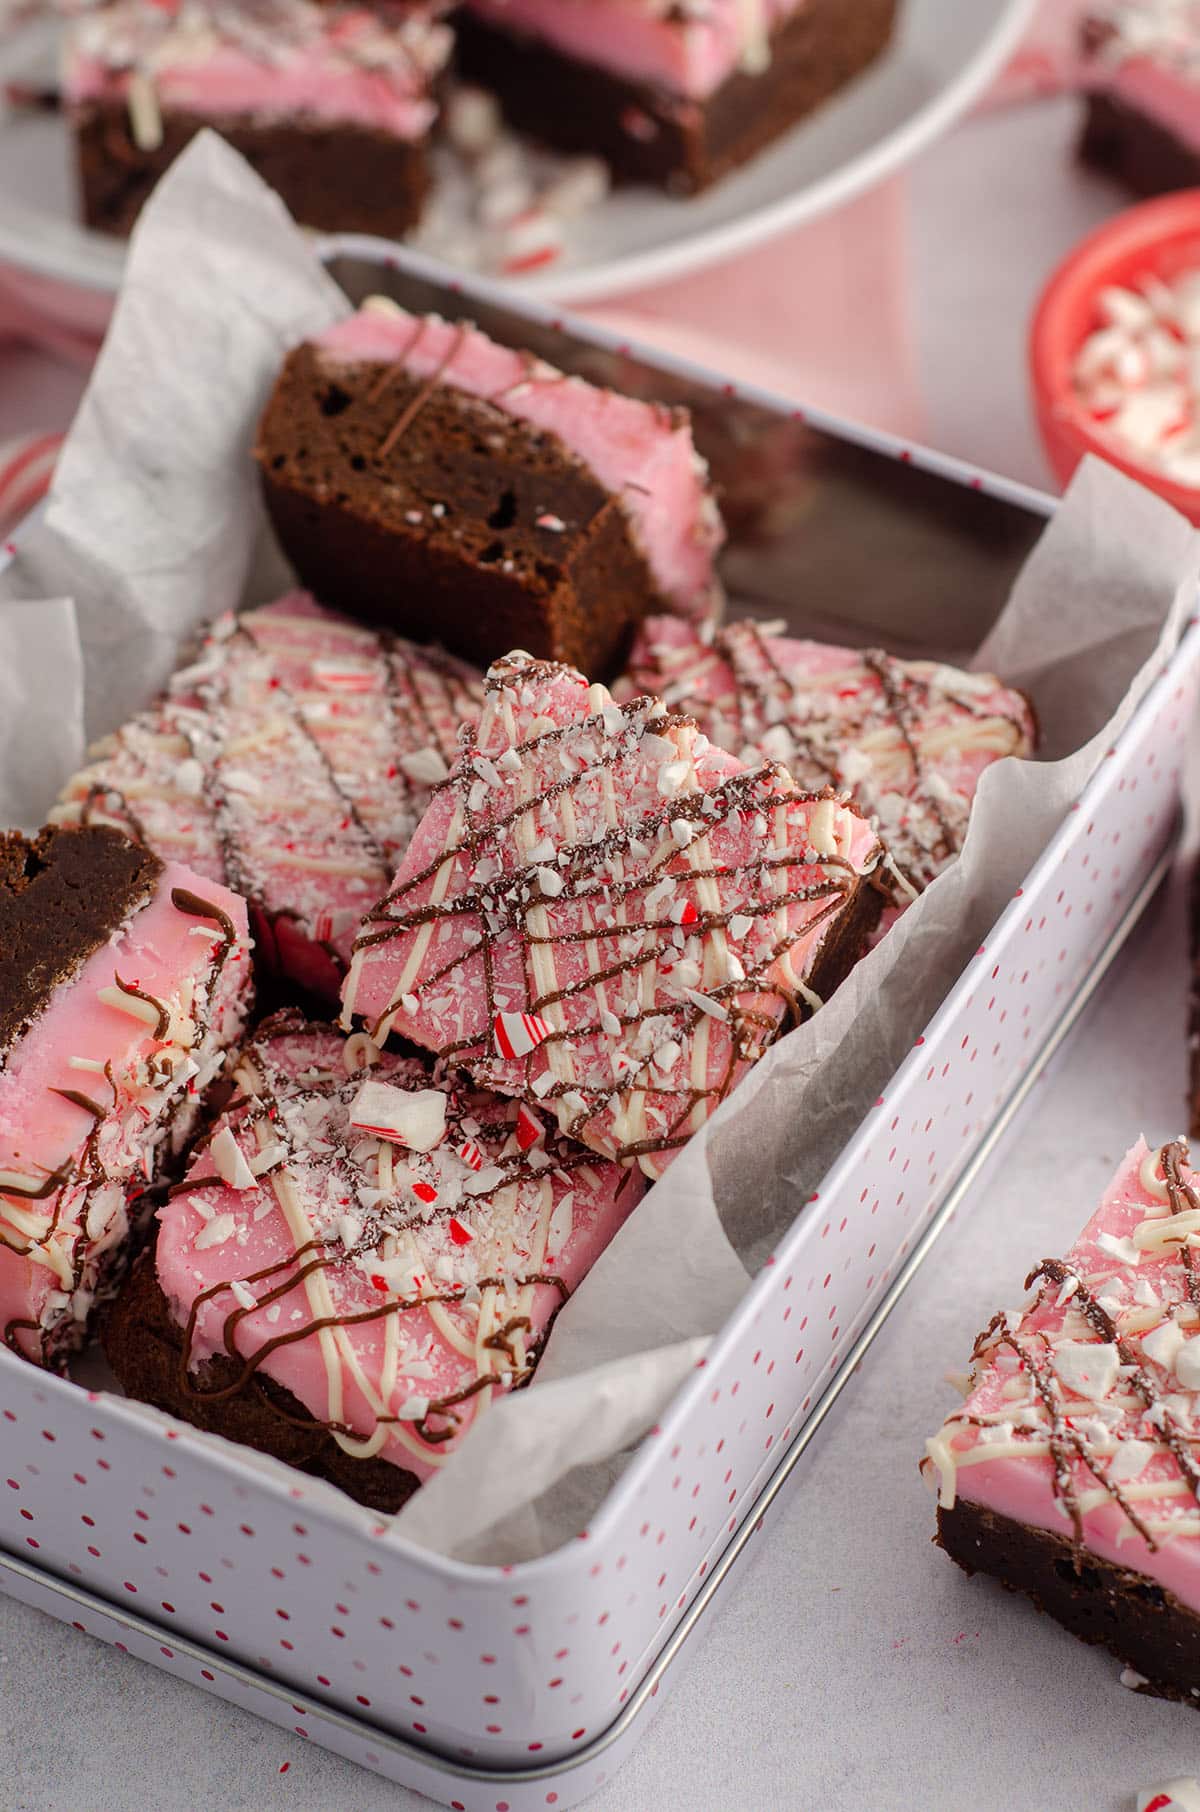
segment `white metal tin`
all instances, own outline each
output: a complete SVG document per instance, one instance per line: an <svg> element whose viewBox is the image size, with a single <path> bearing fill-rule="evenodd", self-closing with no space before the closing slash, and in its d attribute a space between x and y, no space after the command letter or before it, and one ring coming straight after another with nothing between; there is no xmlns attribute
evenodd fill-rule
<svg viewBox="0 0 1200 1812"><path fill-rule="evenodd" d="M128 1628L133 1651L239 1700L360 1762L473 1811L570 1803L599 1782L589 1746L621 1713L757 1503L794 1436L854 1352L856 1341L1134 900L1168 840L1176 812L1185 733L1200 687L1200 631L1194 626L988 940L731 1317L705 1361L638 1452L590 1528L556 1554L513 1568L481 1568L439 1559L395 1539L386 1522L296 1474L0 1353L0 1546L12 1559L7 1588L105 1636ZM800 419L790 405L584 334L583 344L662 385L672 377L733 416L745 401L779 424ZM1044 501L881 436L808 416L873 468L889 453L921 484L921 466L1016 504ZM407 262L398 276L419 306L437 305L436 273ZM508 301L485 286L466 295L489 329ZM543 312L509 313L522 338L554 330ZM479 1770L520 1770L501 1790ZM603 1760L607 1771L631 1736L626 1726Z"/></svg>
<svg viewBox="0 0 1200 1812"><path fill-rule="evenodd" d="M72 1627L200 1686L287 1730L298 1731L340 1755L471 1812L535 1812L535 1807L556 1806L563 1812L587 1798L617 1770L644 1732L663 1687L674 1683L672 1668L713 1603L714 1596L763 1527L799 1461L900 1296L1010 1127L1039 1076L1076 1024L1169 868L1175 844L1170 840L1080 987L1067 1005L873 1313L813 1410L800 1426L760 1494L640 1684L612 1724L563 1761L503 1771L433 1757L411 1742L387 1735L324 1705L304 1705L265 1676L187 1640L164 1643L162 1628L125 1607L115 1607L81 1587L54 1579L42 1569L0 1551L0 1580L10 1595L71 1623Z"/></svg>

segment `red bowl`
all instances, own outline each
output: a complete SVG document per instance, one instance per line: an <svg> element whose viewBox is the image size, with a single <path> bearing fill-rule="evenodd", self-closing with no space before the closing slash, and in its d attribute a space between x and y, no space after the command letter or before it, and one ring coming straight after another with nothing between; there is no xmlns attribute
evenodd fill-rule
<svg viewBox="0 0 1200 1812"><path fill-rule="evenodd" d="M1200 487L1180 484L1129 456L1092 419L1075 394L1072 375L1075 359L1085 339L1101 324L1096 303L1097 293L1108 285L1132 286L1136 279L1152 275L1170 281L1186 271L1200 269L1200 188L1172 193L1125 211L1087 237L1056 270L1039 299L1030 334L1029 357L1036 416L1048 460L1064 486L1085 454L1094 453L1161 495L1194 523L1200 524Z"/></svg>

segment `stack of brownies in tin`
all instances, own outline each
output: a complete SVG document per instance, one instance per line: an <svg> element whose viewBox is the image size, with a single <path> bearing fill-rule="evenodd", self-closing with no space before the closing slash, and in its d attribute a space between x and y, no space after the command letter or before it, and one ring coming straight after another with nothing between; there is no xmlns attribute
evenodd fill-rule
<svg viewBox="0 0 1200 1812"><path fill-rule="evenodd" d="M601 389L479 331L377 300L289 354L260 423L256 454L267 510L303 590L210 623L157 701L94 748L38 836L3 843L5 1148L0 1154L0 1303L10 1349L60 1367L96 1328L129 1393L334 1481L360 1500L391 1511L447 1460L498 1394L529 1383L560 1308L655 1180L776 1038L813 1013L962 846L978 779L996 760L1032 753L1035 731L1027 701L990 676L793 639L768 622L720 622L722 518L686 412Z"/></svg>

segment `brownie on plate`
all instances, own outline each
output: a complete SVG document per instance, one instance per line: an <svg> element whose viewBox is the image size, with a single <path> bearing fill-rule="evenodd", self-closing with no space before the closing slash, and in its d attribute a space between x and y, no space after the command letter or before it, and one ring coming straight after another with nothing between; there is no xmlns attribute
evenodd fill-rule
<svg viewBox="0 0 1200 1812"><path fill-rule="evenodd" d="M650 183L684 195L702 190L759 152L871 64L887 46L895 26L896 0L713 0L667 7L650 0L467 0L457 22L460 67L471 79L496 90L513 124L558 148L602 154L618 181Z"/></svg>
<svg viewBox="0 0 1200 1812"><path fill-rule="evenodd" d="M1080 154L1086 162L1118 178L1139 195L1150 195L1200 184L1200 7L1187 0L1095 0L1084 25L1088 110Z"/></svg>
<svg viewBox="0 0 1200 1812"><path fill-rule="evenodd" d="M62 90L76 137L85 219L90 226L123 236L131 229L151 188L198 130L211 125L249 160L304 225L327 231L367 231L398 237L418 222L429 185L428 138L438 113L435 86L453 45L443 0L236 0L190 0L183 6L147 0L98 0L69 25Z"/></svg>

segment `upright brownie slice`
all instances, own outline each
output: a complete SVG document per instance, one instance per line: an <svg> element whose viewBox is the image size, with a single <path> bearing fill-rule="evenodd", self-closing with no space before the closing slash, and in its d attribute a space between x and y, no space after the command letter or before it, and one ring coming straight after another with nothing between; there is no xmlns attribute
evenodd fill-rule
<svg viewBox="0 0 1200 1812"><path fill-rule="evenodd" d="M483 665L514 647L576 664L594 678L609 673L625 654L634 626L650 609L706 616L718 595L712 565L723 531L686 415L605 391L490 340L469 325L410 315L381 298L290 354L261 424L257 452L268 509L284 549L304 583L326 603L423 640L434 632L445 645Z"/></svg>
<svg viewBox="0 0 1200 1812"><path fill-rule="evenodd" d="M195 1423L319 1473L379 1509L394 1510L453 1453L493 1395L529 1382L554 1316L642 1194L639 1178L561 1140L525 1108L453 1083L433 1084L422 1063L380 1052L368 1042L281 1014L243 1050L235 1072L240 1094L159 1216L158 1238L107 1321L105 1347L127 1390Z"/></svg>
<svg viewBox="0 0 1200 1812"><path fill-rule="evenodd" d="M69 782L54 816L58 822L112 822L150 847L234 888L251 902L258 958L264 971L283 973L312 992L335 999L362 915L393 872L438 782L457 756L459 722L478 713L483 677L452 657L348 622L299 593L213 625L193 664L176 675L164 700L97 746L92 763Z"/></svg>
<svg viewBox="0 0 1200 1812"><path fill-rule="evenodd" d="M492 668L477 736L435 796L389 892L366 918L344 988L345 1017L360 1016L379 1040L393 1027L471 1073L482 1086L547 1105L565 1134L656 1177L784 1028L822 1004L860 955L880 910L880 895L864 883L883 853L867 821L830 791L803 794L786 770L768 761L748 768L651 697L622 706L570 669L515 654Z"/></svg>
<svg viewBox="0 0 1200 1812"><path fill-rule="evenodd" d="M426 144L438 110L433 88L450 54L453 34L442 20L447 0L274 0L187 0L186 6L153 0L94 0L68 28L63 90L77 145L85 219L93 228L128 235L151 188L197 132L211 125L249 160L303 224L326 231L365 231L399 237L419 220L430 181Z"/></svg>
<svg viewBox="0 0 1200 1812"><path fill-rule="evenodd" d="M0 1328L10 1349L46 1364L60 1364L82 1342L97 1299L114 1289L127 1262L138 1200L166 1157L181 1152L207 1086L239 1032L249 1003L249 957L245 905L228 891L135 845L109 827L45 830L32 841L14 832L0 838Z"/></svg>
<svg viewBox="0 0 1200 1812"><path fill-rule="evenodd" d="M926 1472L940 1483L938 1541L967 1572L984 1571L1022 1592L1084 1640L1108 1647L1164 1696L1200 1703L1200 1223L1200 1180L1180 1139L1153 1151L1141 1139L1125 1157L1098 1210L1065 1260L1043 1259L1026 1281L1034 1296L1023 1310L998 1313L975 1343L970 1393L927 1447Z"/></svg>
<svg viewBox="0 0 1200 1812"><path fill-rule="evenodd" d="M659 0L466 0L458 26L460 66L470 78L496 90L512 122L533 135L568 150L597 152L606 158L619 182L649 182L681 194L703 189L760 151L866 68L885 49L894 28L897 0L706 0L703 4L665 5Z"/></svg>
<svg viewBox="0 0 1200 1812"><path fill-rule="evenodd" d="M1035 747L1036 725L1028 700L993 676L962 671L934 661L901 661L880 650L859 651L786 637L774 626L746 619L707 633L671 617L649 618L639 633L620 694L650 692L695 721L711 740L746 761L768 758L784 763L802 786L848 791L857 806L877 824L889 850L888 872L901 908L938 876L963 846L976 787L985 769L1007 755L1029 756Z"/></svg>

